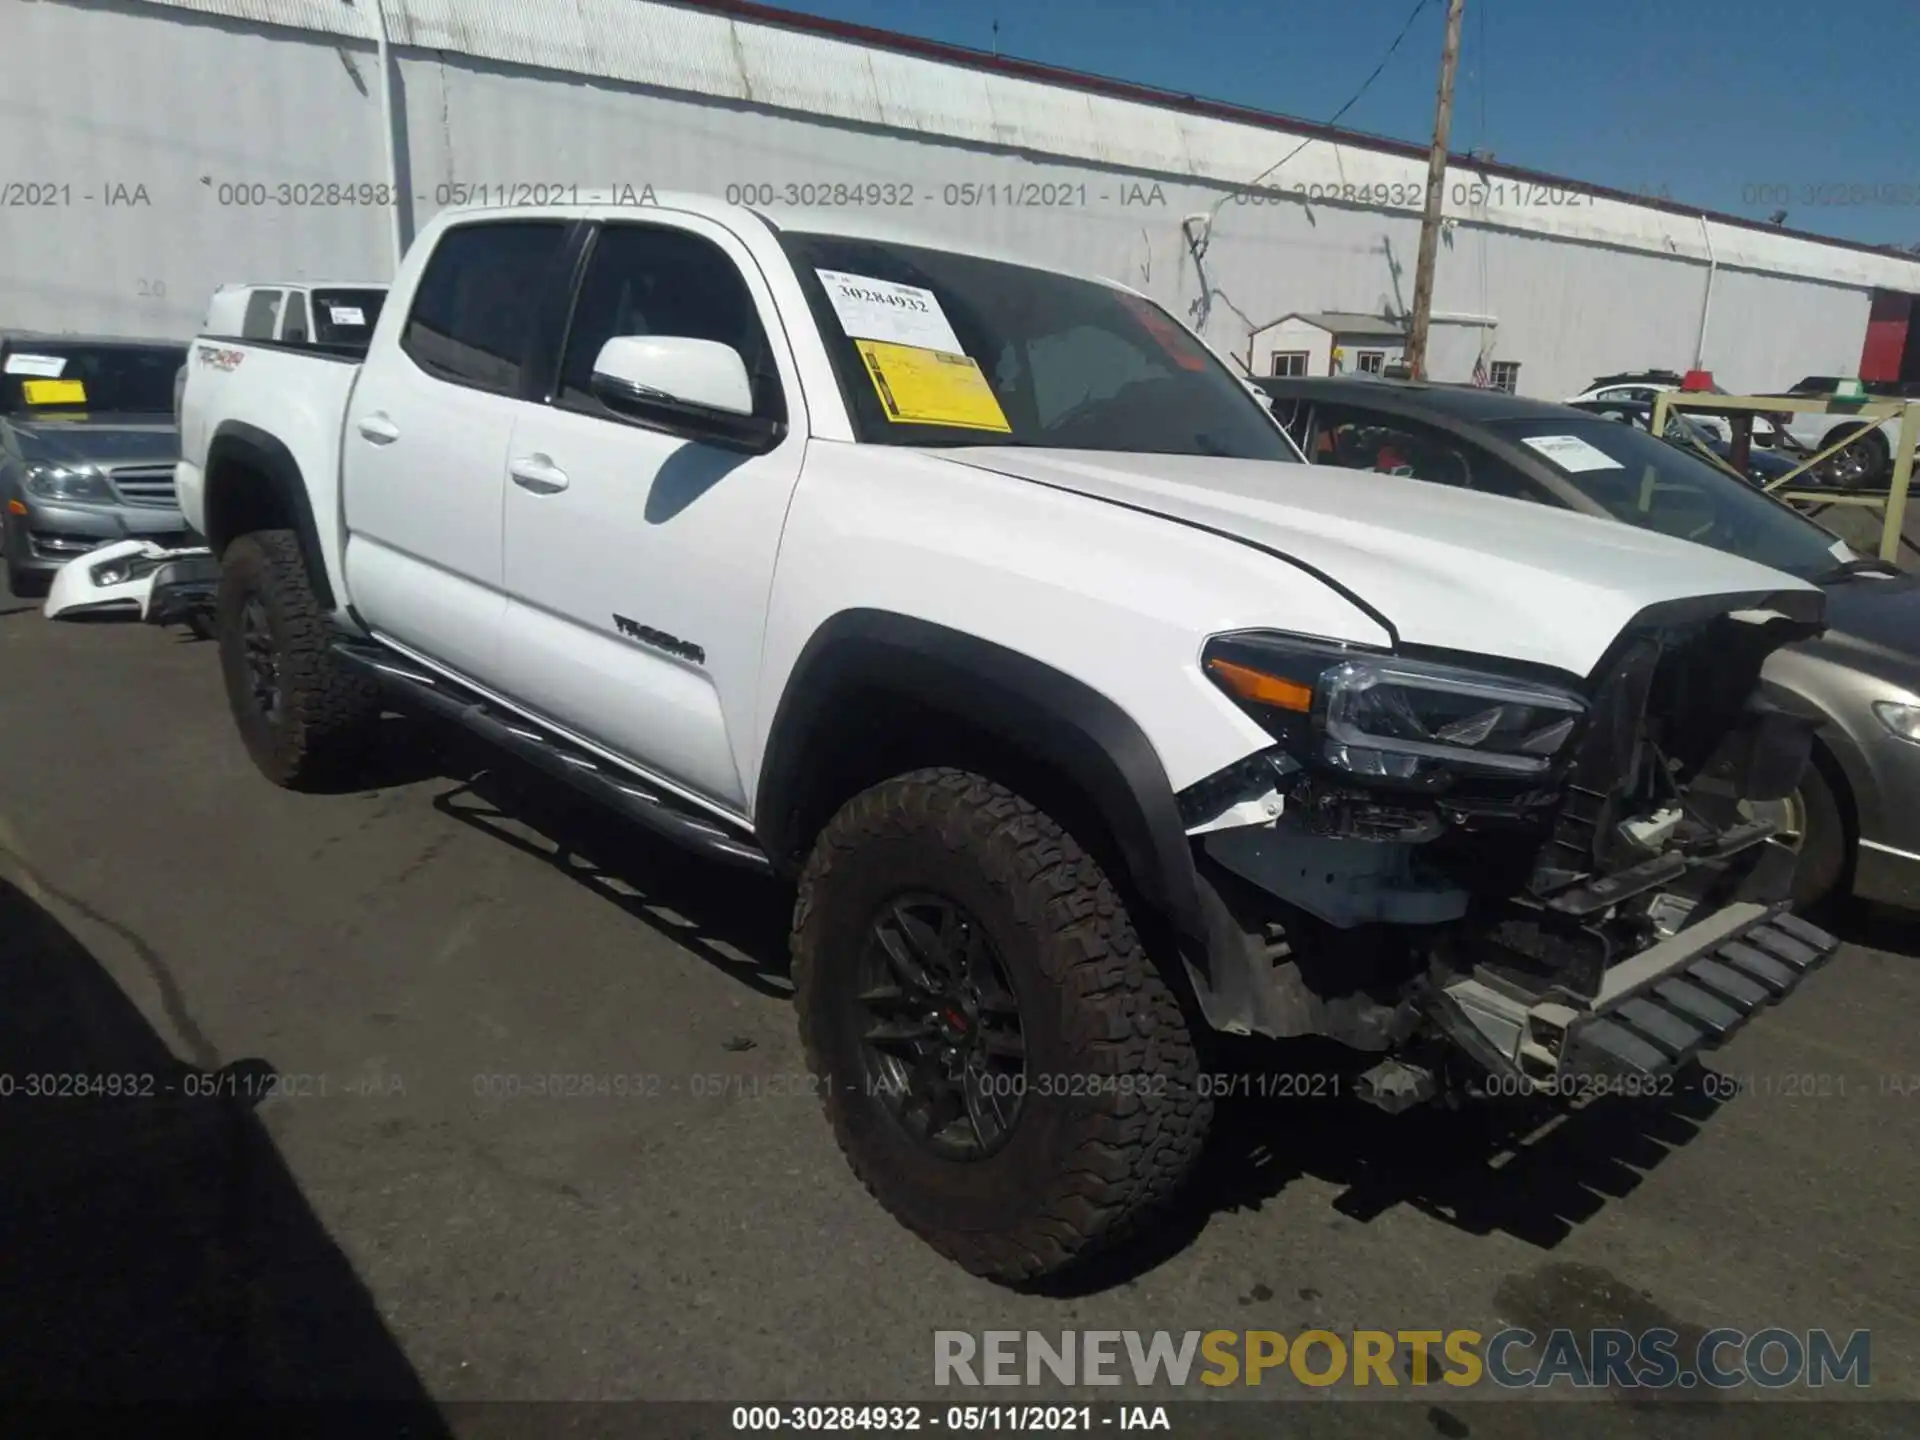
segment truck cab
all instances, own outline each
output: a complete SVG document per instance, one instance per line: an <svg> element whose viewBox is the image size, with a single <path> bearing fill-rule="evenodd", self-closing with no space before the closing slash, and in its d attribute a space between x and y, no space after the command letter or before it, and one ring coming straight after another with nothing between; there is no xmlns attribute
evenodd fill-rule
<svg viewBox="0 0 1920 1440"><path fill-rule="evenodd" d="M647 202L443 211L414 242L363 354L210 333L193 342L179 490L223 566L216 625L234 725L262 774L288 789L336 785L363 761L384 708L417 708L467 729L682 846L792 887L795 1007L829 1122L855 1171L904 1224L973 1272L1015 1282L1064 1269L1140 1230L1192 1168L1211 1120L1210 1036L1328 1037L1357 1056L1356 1093L1390 1110L1463 1095L1649 1092L1797 982L1838 943L1792 915L1782 896L1793 858L1744 807L1790 791L1806 761L1810 725L1758 694L1764 657L1823 626L1822 592L1770 567L1678 539L1489 493L1309 466L1242 378L1163 305L1129 287L834 214L769 217L705 197L650 194Z"/></svg>

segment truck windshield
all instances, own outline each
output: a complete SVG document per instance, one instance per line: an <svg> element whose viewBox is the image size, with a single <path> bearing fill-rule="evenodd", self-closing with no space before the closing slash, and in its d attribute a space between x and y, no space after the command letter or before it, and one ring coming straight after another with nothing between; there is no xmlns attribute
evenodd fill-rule
<svg viewBox="0 0 1920 1440"><path fill-rule="evenodd" d="M1028 267L920 247L818 234L787 233L781 236L824 337L859 439L867 443L935 447L974 444L1217 456L1298 463L1298 457L1266 410L1212 352L1157 305L1112 286Z"/></svg>
<svg viewBox="0 0 1920 1440"><path fill-rule="evenodd" d="M147 414L172 416L174 376L187 361L186 347L174 345L103 344L58 340L22 340L12 342L0 364L0 413L56 418L86 413Z"/></svg>
<svg viewBox="0 0 1920 1440"><path fill-rule="evenodd" d="M331 345L366 345L370 341L375 323L384 304L387 293L384 289L344 289L328 288L312 291L314 337L317 343Z"/></svg>
<svg viewBox="0 0 1920 1440"><path fill-rule="evenodd" d="M1490 428L1527 449L1616 520L1711 546L1807 580L1833 569L1835 538L1788 508L1674 444L1653 438L1646 430L1595 416L1490 421Z"/></svg>

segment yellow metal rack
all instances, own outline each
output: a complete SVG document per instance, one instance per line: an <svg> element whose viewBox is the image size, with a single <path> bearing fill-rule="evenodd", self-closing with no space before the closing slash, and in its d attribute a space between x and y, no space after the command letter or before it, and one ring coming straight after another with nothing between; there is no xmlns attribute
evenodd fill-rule
<svg viewBox="0 0 1920 1440"><path fill-rule="evenodd" d="M1651 422L1654 435L1664 435L1668 416L1675 411L1726 416L1732 428L1731 459L1724 459L1694 442L1705 458L1744 480L1756 417L1797 413L1823 413L1876 423L1898 419L1898 440L1893 448L1891 482L1886 492L1847 491L1795 483L1852 444L1853 432L1845 439L1809 455L1795 469L1764 484L1763 490L1799 507L1841 505L1872 507L1884 513L1879 556L1892 563L1898 559L1916 445L1920 443L1920 400L1733 395L1691 390L1660 392L1655 397Z"/></svg>

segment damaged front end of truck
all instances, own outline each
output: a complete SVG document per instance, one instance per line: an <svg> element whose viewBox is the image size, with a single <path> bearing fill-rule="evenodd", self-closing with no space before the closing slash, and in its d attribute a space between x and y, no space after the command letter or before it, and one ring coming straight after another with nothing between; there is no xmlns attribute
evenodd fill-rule
<svg viewBox="0 0 1920 1440"><path fill-rule="evenodd" d="M1788 910L1794 855L1774 821L1809 760L1814 719L1768 700L1759 679L1768 654L1823 630L1823 596L1799 590L1665 603L1640 613L1584 680L1478 655L1389 652L1264 631L1216 636L1202 658L1208 676L1275 739L1274 745L1181 793L1208 926L1208 966L1189 968L1202 1010L1217 1030L1270 1037L1325 1036L1380 1058L1361 1079L1360 1094L1392 1111L1447 1093L1570 1093L1582 1084L1651 1087L1789 990L1838 943Z"/></svg>

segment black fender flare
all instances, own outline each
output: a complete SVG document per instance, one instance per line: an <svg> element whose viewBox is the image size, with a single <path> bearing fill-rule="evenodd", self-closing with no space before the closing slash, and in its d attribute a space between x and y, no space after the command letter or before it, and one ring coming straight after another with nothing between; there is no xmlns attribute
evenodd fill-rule
<svg viewBox="0 0 1920 1440"><path fill-rule="evenodd" d="M217 557L240 530L219 524L216 517L222 512L214 487L214 478L226 464L240 464L260 477L272 492L273 511L286 517L300 547L317 603L328 611L335 605L311 500L299 465L283 442L266 431L240 421L229 420L219 423L208 445L205 469L207 490L204 508L208 544ZM243 515L247 508L244 502L238 507Z"/></svg>
<svg viewBox="0 0 1920 1440"><path fill-rule="evenodd" d="M1206 972L1206 934L1195 866L1174 791L1159 755L1137 723L1114 701L1083 682L1018 651L926 620L887 611L856 609L837 613L804 646L781 696L768 737L755 798L756 836L777 865L798 867L807 838L799 829L810 769L809 753L826 730L844 722L836 701L859 691L888 690L962 721L1062 776L1093 808L1116 846L1134 892L1172 931L1182 951Z"/></svg>

